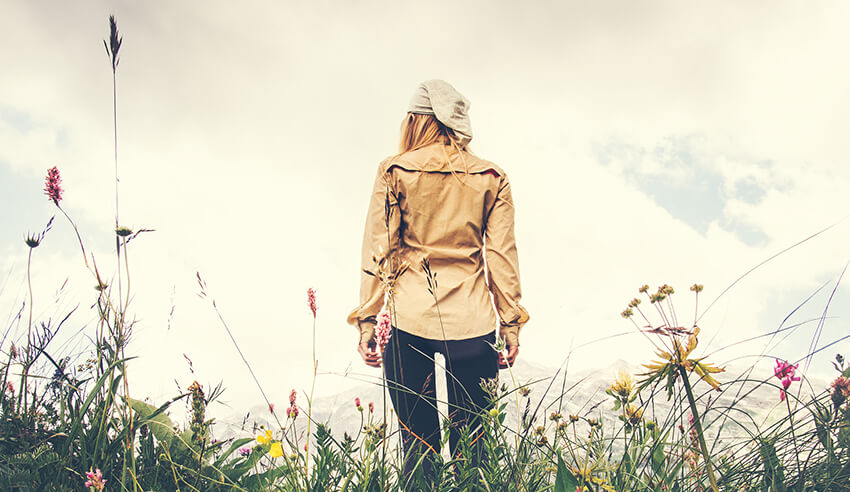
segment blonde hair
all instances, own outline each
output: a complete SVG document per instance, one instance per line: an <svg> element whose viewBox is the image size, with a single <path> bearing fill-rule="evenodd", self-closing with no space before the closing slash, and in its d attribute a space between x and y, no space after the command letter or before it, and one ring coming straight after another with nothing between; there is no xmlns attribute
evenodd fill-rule
<svg viewBox="0 0 850 492"><path fill-rule="evenodd" d="M399 149L401 153L409 152L439 142L446 146L453 146L457 151L467 150L466 145L461 145L453 130L447 127L443 124L432 114L408 113L401 125L401 137Z"/></svg>

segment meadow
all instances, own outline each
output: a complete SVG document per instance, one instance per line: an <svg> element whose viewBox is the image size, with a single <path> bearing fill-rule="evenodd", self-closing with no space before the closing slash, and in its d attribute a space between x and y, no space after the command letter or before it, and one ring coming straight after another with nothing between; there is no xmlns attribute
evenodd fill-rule
<svg viewBox="0 0 850 492"><path fill-rule="evenodd" d="M89 357L77 360L49 345L60 333L78 331L66 323L71 315L42 319L34 317L29 271L55 220L66 220L78 231L73 219L64 209L61 170L54 167L46 173L44 193L57 210L40 232L28 235L20 247L28 249L27 279L30 296L0 340L0 487L4 490L180 490L393 491L397 490L578 491L821 491L850 489L850 363L835 354L833 381L814 388L799 371L802 360L788 361L763 353L733 375L700 353L699 340L712 327L699 327L699 301L703 286L636 286L634 299L624 299L623 319L656 348L656 356L636 374L623 372L609 384L604 405L573 414L564 409L574 387L565 385L565 367L535 382L520 382L510 370L504 381L482 381L493 403L482 412L482 428L464 437L457 454L448 458L435 453L435 476L429 485L420 469L406 483L403 478L399 423L384 404L380 412L358 400L346 410L360 416L359 432L339 434L313 415L313 393L291 393L288 408L276 408L266 399L274 425L259 427L243 425L243 436L217 440L216 423L206 412L223 387L203 388L197 381L171 399L153 404L134 392L127 376L134 362L126 355L135 319L130 308L132 296L144 296L131 290L130 243L144 240L145 229L131 230L119 222L116 178L115 249L111 262L116 272L107 276L85 246L85 239L77 232L81 259L95 286L91 299L79 300L96 311L98 321L90 338ZM104 44L112 70L116 177L118 168L117 79L122 38L113 17ZM388 314L392 318L392 281L399 273L390 252L372 271L387 285ZM750 401L766 394L774 397L781 415L766 420L748 411ZM197 286L227 333L231 331L199 273ZM482 441L487 458L478 467L468 458L471 441ZM765 346L799 327L788 325L758 336ZM190 407L187 421L173 422L168 412L180 404ZM306 292L304 308L312 313L316 333L316 293ZM429 274L428 290L436 296L440 284ZM683 314L682 305L693 306L693 314ZM313 345L314 386L317 354ZM449 415L443 415L446 431L451 424ZM835 341L822 345L816 352L827 350ZM13 330L27 335L12 339ZM266 396L256 377L257 391ZM772 371L766 379L754 375ZM387 222L394 211L386 207Z"/></svg>

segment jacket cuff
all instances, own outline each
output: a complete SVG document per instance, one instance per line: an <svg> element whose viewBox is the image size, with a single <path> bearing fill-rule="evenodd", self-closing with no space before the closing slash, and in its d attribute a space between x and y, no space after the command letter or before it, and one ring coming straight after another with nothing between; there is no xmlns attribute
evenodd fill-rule
<svg viewBox="0 0 850 492"><path fill-rule="evenodd" d="M499 333L500 337L504 338L508 346L519 346L519 326L513 325L501 325Z"/></svg>
<svg viewBox="0 0 850 492"><path fill-rule="evenodd" d="M359 320L358 323L358 327L360 332L359 343L367 343L373 340L376 322L373 320Z"/></svg>

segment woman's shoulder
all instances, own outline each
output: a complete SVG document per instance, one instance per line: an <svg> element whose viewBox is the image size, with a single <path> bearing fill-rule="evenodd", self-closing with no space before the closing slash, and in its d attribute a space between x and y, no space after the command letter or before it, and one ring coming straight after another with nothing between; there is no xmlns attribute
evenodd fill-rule
<svg viewBox="0 0 850 492"><path fill-rule="evenodd" d="M473 174L485 173L505 177L505 171L499 166L468 151L461 151L448 147L433 145L400 154L390 156L381 161L379 165L379 172L383 173L391 171L395 167L410 171L439 172L465 172Z"/></svg>

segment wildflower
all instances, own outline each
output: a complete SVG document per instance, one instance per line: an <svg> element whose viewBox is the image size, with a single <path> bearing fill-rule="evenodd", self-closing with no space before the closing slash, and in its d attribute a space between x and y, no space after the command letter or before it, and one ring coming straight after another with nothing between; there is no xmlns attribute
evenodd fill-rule
<svg viewBox="0 0 850 492"><path fill-rule="evenodd" d="M588 419L587 421L588 423L591 428L595 427L599 425L599 421L595 419Z"/></svg>
<svg viewBox="0 0 850 492"><path fill-rule="evenodd" d="M250 455L252 450L248 447L240 447L238 451L241 457L246 457Z"/></svg>
<svg viewBox="0 0 850 492"><path fill-rule="evenodd" d="M274 442L271 446L269 453L271 457L276 458L278 457L283 456L283 451L282 446L280 442Z"/></svg>
<svg viewBox="0 0 850 492"><path fill-rule="evenodd" d="M86 472L86 476L87 480L84 485L85 487L89 488L93 488L99 491L103 489L107 480L103 479L103 477L100 469L96 469L94 472L90 471Z"/></svg>
<svg viewBox="0 0 850 492"><path fill-rule="evenodd" d="M631 377L626 371L620 371L617 380L613 383L611 385L606 392L620 401L629 401L634 390Z"/></svg>
<svg viewBox="0 0 850 492"><path fill-rule="evenodd" d="M360 412L363 412L363 408L361 405L361 401L359 397L356 397L354 401L356 409Z"/></svg>
<svg viewBox="0 0 850 492"><path fill-rule="evenodd" d="M550 420L554 422L562 419L562 414L558 412L552 412L549 417Z"/></svg>
<svg viewBox="0 0 850 492"><path fill-rule="evenodd" d="M636 407L630 404L624 405L624 414L620 417L627 425L629 427L639 424L642 419L643 411L640 407Z"/></svg>
<svg viewBox="0 0 850 492"><path fill-rule="evenodd" d="M786 397L786 391L794 381L801 381L800 377L796 376L796 371L800 364L793 365L786 361L781 361L777 359L775 368L774 369L775 376L781 380L782 388L780 391L780 401L784 401Z"/></svg>
<svg viewBox="0 0 850 492"><path fill-rule="evenodd" d="M534 431L536 436L541 436L545 434L545 427L543 426L537 426Z"/></svg>
<svg viewBox="0 0 850 492"><path fill-rule="evenodd" d="M11 359L16 359L18 354L16 346L12 343L9 350L9 355Z"/></svg>
<svg viewBox="0 0 850 492"><path fill-rule="evenodd" d="M199 446L205 441L206 423L204 423L206 402L205 395L200 384L195 380L188 389L191 396L192 419L190 424L190 428L193 432L192 437L192 441Z"/></svg>
<svg viewBox="0 0 850 492"><path fill-rule="evenodd" d="M391 336L391 330L392 328L390 316L388 312L384 311L378 315L377 319L376 332L377 342L382 353L385 349Z"/></svg>
<svg viewBox="0 0 850 492"><path fill-rule="evenodd" d="M368 405L369 413L374 413L374 403L370 401Z"/></svg>
<svg viewBox="0 0 850 492"><path fill-rule="evenodd" d="M697 346L700 329L694 326L694 331L689 337L686 347L677 339L673 339L674 350L670 353L660 350L655 353L665 361L659 362L654 361L650 364L643 364L650 371L642 375L648 377L641 382L643 387L657 380L667 379L667 387L668 395L672 395L672 385L680 367L690 372L695 372L708 384L720 392L720 383L710 374L724 372L724 368L719 368L701 359L689 359L688 357Z"/></svg>
<svg viewBox="0 0 850 492"><path fill-rule="evenodd" d="M272 438L272 431L270 430L266 430L264 434L257 436L256 440L260 444L267 444L271 442Z"/></svg>
<svg viewBox="0 0 850 492"><path fill-rule="evenodd" d="M794 377L799 364L795 365L790 364L788 361L780 361L778 358L776 361L776 366L774 369L775 376L780 379L790 376L790 377Z"/></svg>
<svg viewBox="0 0 850 492"><path fill-rule="evenodd" d="M10 393L14 394L14 386L12 382L10 380L7 384L6 391Z"/></svg>
<svg viewBox="0 0 850 492"><path fill-rule="evenodd" d="M292 389L290 394L289 399L290 406L291 406L295 405L297 396L297 393L295 389Z"/></svg>
<svg viewBox="0 0 850 492"><path fill-rule="evenodd" d="M850 397L850 378L840 376L832 382L831 386L833 390L831 397L836 408L840 406Z"/></svg>
<svg viewBox="0 0 850 492"><path fill-rule="evenodd" d="M647 293L649 288L649 286L645 284L639 288L639 292L642 293Z"/></svg>
<svg viewBox="0 0 850 492"><path fill-rule="evenodd" d="M577 415L570 415L569 418L570 422L573 423L577 422L581 418Z"/></svg>
<svg viewBox="0 0 850 492"><path fill-rule="evenodd" d="M505 337L501 337L497 337L496 342L495 344L491 345L495 351L500 353L507 349L507 343Z"/></svg>
<svg viewBox="0 0 850 492"><path fill-rule="evenodd" d="M621 316L624 318L628 318L632 317L634 313L632 309L630 308L628 308L621 312Z"/></svg>
<svg viewBox="0 0 850 492"><path fill-rule="evenodd" d="M691 292L692 291L698 293L702 291L703 289L703 285L699 284L695 284L690 287Z"/></svg>
<svg viewBox="0 0 850 492"><path fill-rule="evenodd" d="M54 167L48 170L44 191L47 196L58 206L59 201L62 199L61 177L57 167Z"/></svg>
<svg viewBox="0 0 850 492"><path fill-rule="evenodd" d="M689 438L691 439L692 445L694 448L698 447L698 435L697 430L695 426L695 422L693 413L689 413L688 421L689 423Z"/></svg>
<svg viewBox="0 0 850 492"><path fill-rule="evenodd" d="M289 408L287 412L287 416L292 419L296 419L299 414L299 412L298 408L294 405Z"/></svg>
<svg viewBox="0 0 850 492"><path fill-rule="evenodd" d="M568 422L564 420L561 420L557 425L557 431L561 433L565 432L567 427L570 426Z"/></svg>
<svg viewBox="0 0 850 492"><path fill-rule="evenodd" d="M495 419L496 418L499 416L499 410L496 408L491 408L489 411L489 413L490 417Z"/></svg>
<svg viewBox="0 0 850 492"><path fill-rule="evenodd" d="M25 240L25 243L28 247L33 248L37 247L40 245L41 237L38 235L28 235Z"/></svg>
<svg viewBox="0 0 850 492"><path fill-rule="evenodd" d="M531 391L531 390L529 387L525 386L521 386L519 389L520 394L524 397L528 397Z"/></svg>
<svg viewBox="0 0 850 492"><path fill-rule="evenodd" d="M315 290L312 288L308 288L307 292L308 300L308 304L311 311L314 317L316 317L317 307L315 294Z"/></svg>
<svg viewBox="0 0 850 492"><path fill-rule="evenodd" d="M274 412L274 406L276 406L272 403L269 403L268 406L269 412L273 414Z"/></svg>
<svg viewBox="0 0 850 492"><path fill-rule="evenodd" d="M632 301L629 302L628 306L631 308L636 308L641 302L641 300L637 298L633 298Z"/></svg>

